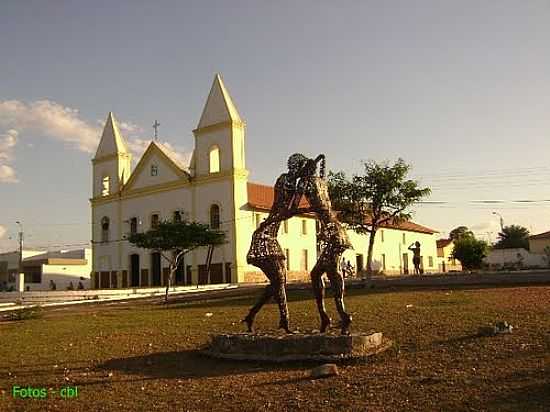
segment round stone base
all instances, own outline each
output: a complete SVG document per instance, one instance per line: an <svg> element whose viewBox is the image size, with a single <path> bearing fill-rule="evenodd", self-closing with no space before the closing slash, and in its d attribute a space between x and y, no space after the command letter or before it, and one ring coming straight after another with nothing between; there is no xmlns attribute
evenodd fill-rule
<svg viewBox="0 0 550 412"><path fill-rule="evenodd" d="M271 335L246 333L240 334L225 334L212 336L209 346L205 349L204 353L213 357L237 360L256 360L278 362L301 360L313 360L334 361L346 359L363 358L380 352L390 347L392 343L383 337L381 332L370 334L353 334L345 336L341 336L322 334L299 334Z"/></svg>

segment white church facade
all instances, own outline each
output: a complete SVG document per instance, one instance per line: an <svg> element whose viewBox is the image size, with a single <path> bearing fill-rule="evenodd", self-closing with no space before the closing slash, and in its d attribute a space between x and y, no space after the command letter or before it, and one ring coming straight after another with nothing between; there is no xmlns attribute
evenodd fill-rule
<svg viewBox="0 0 550 412"><path fill-rule="evenodd" d="M93 191L91 200L92 222L92 288L118 288L148 286L165 286L168 274L168 265L158 254L132 246L125 238L129 233L148 230L161 220L182 219L206 223L225 231L227 243L214 248L209 274L206 265L207 248L194 250L186 256L176 275L176 285L192 285L210 283L231 283L262 282L266 279L258 269L246 263L246 256L253 231L269 211L273 197L273 187L249 182L246 165L245 126L220 76L216 75L197 127L193 132L195 139L194 151L188 168L178 163L167 149L153 140L132 170L131 155L113 114L109 113L97 151L93 159ZM422 244L425 271L431 271L429 264L437 258L436 231L409 222L397 227L386 227L377 236L374 261L377 268L389 274L406 272L412 265L412 254L407 252L407 246L418 239ZM281 226L279 241L287 256L288 280L306 280L316 260L316 222L311 216L296 216ZM346 252L345 257L360 269L366 262L366 248L368 237L350 233L355 250Z"/></svg>

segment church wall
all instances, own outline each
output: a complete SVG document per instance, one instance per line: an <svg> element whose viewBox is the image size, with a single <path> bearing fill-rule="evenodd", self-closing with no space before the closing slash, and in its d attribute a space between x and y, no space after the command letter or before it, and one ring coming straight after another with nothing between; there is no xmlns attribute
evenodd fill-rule
<svg viewBox="0 0 550 412"><path fill-rule="evenodd" d="M227 177L219 180L208 181L198 184L193 187L194 199L193 220L206 224L210 224L210 209L213 204L219 205L220 211L220 229L226 233L226 243L214 248L212 263L223 263L225 268L225 263L231 263L231 267L233 272L235 267L234 250L235 239L233 203L231 184L231 178ZM201 248L191 253L194 270L199 265L206 265L207 248Z"/></svg>
<svg viewBox="0 0 550 412"><path fill-rule="evenodd" d="M119 216L119 209L117 201L102 204L92 207L92 248L93 266L94 270L103 271L113 270L117 265L118 258L117 249L113 246L118 244L120 239L119 233L121 229ZM109 219L109 242L102 242L102 231L101 222L104 216Z"/></svg>

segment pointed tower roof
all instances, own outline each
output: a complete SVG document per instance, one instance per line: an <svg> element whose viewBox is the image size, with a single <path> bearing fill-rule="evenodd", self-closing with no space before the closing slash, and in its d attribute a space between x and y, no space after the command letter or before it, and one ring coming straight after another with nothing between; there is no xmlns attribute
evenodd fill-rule
<svg viewBox="0 0 550 412"><path fill-rule="evenodd" d="M224 84L220 74L216 74L207 100L198 124L197 129L199 129L216 124L229 121L242 122L239 114Z"/></svg>
<svg viewBox="0 0 550 412"><path fill-rule="evenodd" d="M119 130L116 120L112 112L109 112L103 131L101 139L97 150L95 156L96 159L106 156L119 153L128 153L127 145Z"/></svg>

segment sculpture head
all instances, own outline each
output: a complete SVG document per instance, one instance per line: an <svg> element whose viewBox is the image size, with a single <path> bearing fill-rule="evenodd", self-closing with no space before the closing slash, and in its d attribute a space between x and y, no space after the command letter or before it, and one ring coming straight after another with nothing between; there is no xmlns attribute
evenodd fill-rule
<svg viewBox="0 0 550 412"><path fill-rule="evenodd" d="M300 177L308 177L315 176L317 172L317 167L320 162L320 167L319 176L323 178L325 175L325 154L320 154L314 159L306 159L306 160L300 172Z"/></svg>
<svg viewBox="0 0 550 412"><path fill-rule="evenodd" d="M307 157L300 153L295 153L289 157L287 164L288 164L288 168L289 174L296 176L303 168L306 163L307 163L308 159Z"/></svg>

